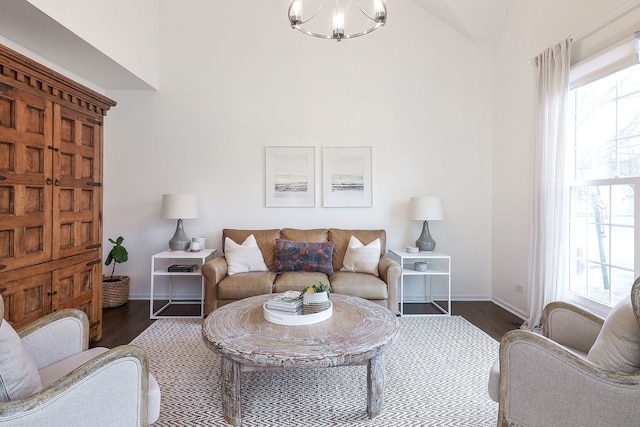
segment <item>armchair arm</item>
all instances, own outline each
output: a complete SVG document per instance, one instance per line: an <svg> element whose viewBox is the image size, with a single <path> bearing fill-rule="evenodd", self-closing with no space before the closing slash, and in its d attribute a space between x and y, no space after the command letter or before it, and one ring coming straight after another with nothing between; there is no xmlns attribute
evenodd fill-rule
<svg viewBox="0 0 640 427"><path fill-rule="evenodd" d="M205 263L202 267L201 271L205 278L205 315L209 313L217 308L217 285L223 278L227 276L228 268L226 258L222 256L213 259Z"/></svg>
<svg viewBox="0 0 640 427"><path fill-rule="evenodd" d="M36 425L59 426L81 425L89 420L97 421L101 425L129 425L144 426L148 425L148 363L144 351L136 346L126 345L110 350L97 356L39 392L25 399L0 403L0 425Z"/></svg>
<svg viewBox="0 0 640 427"><path fill-rule="evenodd" d="M634 425L637 421L637 403L640 398L640 375L621 374L603 370L560 345L543 336L524 330L513 330L504 335L500 345L500 390L498 426L525 425L532 427L536 426L563 425Z"/></svg>
<svg viewBox="0 0 640 427"><path fill-rule="evenodd" d="M399 314L398 303L398 286L399 280L402 270L400 265L395 261L390 258L382 257L378 265L379 277L387 284L388 296L388 307L395 315Z"/></svg>
<svg viewBox="0 0 640 427"><path fill-rule="evenodd" d="M560 344L585 353L589 351L596 339L604 323L604 319L592 313L571 304L563 302L552 302L546 306L543 312L542 323L543 335Z"/></svg>
<svg viewBox="0 0 640 427"><path fill-rule="evenodd" d="M80 310L74 309L64 309L45 316L22 328L18 333L26 350L32 358L37 368L40 369L88 349L89 340L89 323L86 314Z"/></svg>

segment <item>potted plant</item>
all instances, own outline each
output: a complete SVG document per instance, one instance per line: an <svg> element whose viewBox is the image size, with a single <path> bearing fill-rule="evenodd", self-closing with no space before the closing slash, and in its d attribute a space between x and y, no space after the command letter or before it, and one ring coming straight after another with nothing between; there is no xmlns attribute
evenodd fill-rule
<svg viewBox="0 0 640 427"><path fill-rule="evenodd" d="M103 295L102 302L102 307L105 308L115 307L124 304L128 301L129 291L129 276L116 276L115 273L116 264L128 262L128 251L122 244L124 238L120 236L115 240L109 238L108 240L114 245L108 254L104 265L109 266L112 262L113 265L110 276L103 275L103 284L102 291Z"/></svg>
<svg viewBox="0 0 640 427"><path fill-rule="evenodd" d="M330 293L330 285L321 282L317 284L307 287L302 291L303 299L303 314L311 314L326 310L330 305L329 299Z"/></svg>

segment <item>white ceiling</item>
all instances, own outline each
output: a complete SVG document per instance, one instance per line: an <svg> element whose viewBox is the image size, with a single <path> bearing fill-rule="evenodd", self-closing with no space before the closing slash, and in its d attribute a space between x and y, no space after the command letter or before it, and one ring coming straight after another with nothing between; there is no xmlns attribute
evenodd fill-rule
<svg viewBox="0 0 640 427"><path fill-rule="evenodd" d="M411 0L415 3L440 19L479 45L490 45L494 42L506 16L509 0Z"/></svg>
<svg viewBox="0 0 640 427"><path fill-rule="evenodd" d="M2 0L0 7L0 35L37 54L100 86L105 89L151 89L149 85L125 68L31 4L26 0ZM434 15L465 36L479 45L491 45L506 15L509 0L411 0L420 7ZM392 2L401 0L391 0L389 7L393 7Z"/></svg>

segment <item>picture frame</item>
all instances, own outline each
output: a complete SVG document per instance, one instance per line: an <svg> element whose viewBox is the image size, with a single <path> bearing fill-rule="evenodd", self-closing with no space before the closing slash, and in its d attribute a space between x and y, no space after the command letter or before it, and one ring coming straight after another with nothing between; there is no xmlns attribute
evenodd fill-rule
<svg viewBox="0 0 640 427"><path fill-rule="evenodd" d="M372 147L323 147L323 207L372 207Z"/></svg>
<svg viewBox="0 0 640 427"><path fill-rule="evenodd" d="M267 146L265 152L265 198L267 207L315 207L315 147L302 146L296 147L274 146Z"/></svg>

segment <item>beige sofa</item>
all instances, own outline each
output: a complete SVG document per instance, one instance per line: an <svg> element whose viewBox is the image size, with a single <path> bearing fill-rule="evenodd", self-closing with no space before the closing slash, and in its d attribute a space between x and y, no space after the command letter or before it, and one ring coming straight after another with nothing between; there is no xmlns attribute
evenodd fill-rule
<svg viewBox="0 0 640 427"><path fill-rule="evenodd" d="M249 230L224 229L222 237L223 249L227 237L237 244L244 242L249 236L253 235L264 259L268 271L252 271L229 275L227 261L224 256L211 260L204 265L202 270L206 283L206 292L205 315L219 307L237 300L253 296L271 293L280 293L289 290L302 290L306 287L322 282L330 284L332 292L364 298L389 308L394 314L398 314L398 285L401 269L398 263L384 256L386 252L386 230L312 229L308 230L284 228L283 229ZM289 271L276 274L273 269L277 262L276 255L276 239L298 242L335 242L331 262L333 269L332 275L316 271ZM365 246L380 238L380 257L377 265L378 275L354 271L341 271L352 235Z"/></svg>

